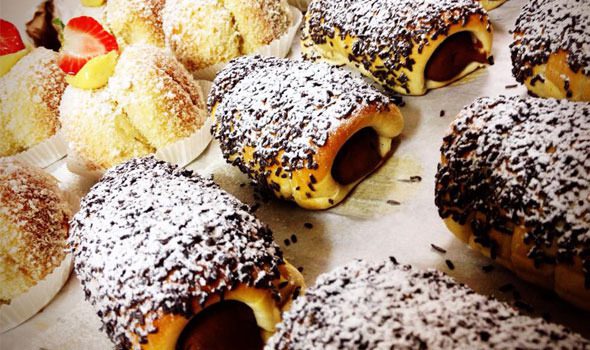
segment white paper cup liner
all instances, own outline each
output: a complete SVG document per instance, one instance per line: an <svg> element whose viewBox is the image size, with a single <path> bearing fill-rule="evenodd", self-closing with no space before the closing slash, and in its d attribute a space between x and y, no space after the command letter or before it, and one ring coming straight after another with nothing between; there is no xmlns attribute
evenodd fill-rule
<svg viewBox="0 0 590 350"><path fill-rule="evenodd" d="M63 158L67 153L67 146L60 130L56 134L32 147L27 150L12 156L16 159L26 164L43 168L45 168Z"/></svg>
<svg viewBox="0 0 590 350"><path fill-rule="evenodd" d="M259 48L252 54L258 54L264 56L269 56L283 58L287 56L291 48L294 39L302 22L303 16L300 10L293 6L289 6L291 14L291 23L285 34L284 34L279 38L274 40L269 44ZM212 81L220 70L222 70L227 64L227 62L212 65L206 68L192 72L196 79L208 80Z"/></svg>
<svg viewBox="0 0 590 350"><path fill-rule="evenodd" d="M205 150L213 138L210 131L212 124L211 118L207 117L201 127L194 133L190 136L182 139L164 147L156 151L155 155L157 158L179 166L184 167L200 156ZM77 153L74 147L69 144L68 151L68 156L66 162L68 169L73 173L94 181L98 181L105 172L101 170L96 170L91 167L89 162ZM206 101L212 86L211 81L200 80L198 82L203 92L203 96Z"/></svg>
<svg viewBox="0 0 590 350"><path fill-rule="evenodd" d="M298 8L303 11L305 11L309 5L311 1L312 0L288 0L289 3L294 6Z"/></svg>
<svg viewBox="0 0 590 350"><path fill-rule="evenodd" d="M23 323L39 312L44 307L56 296L68 279L72 270L72 256L67 254L61 264L42 280L25 292L12 300L10 304L0 306L0 333L3 333Z"/></svg>

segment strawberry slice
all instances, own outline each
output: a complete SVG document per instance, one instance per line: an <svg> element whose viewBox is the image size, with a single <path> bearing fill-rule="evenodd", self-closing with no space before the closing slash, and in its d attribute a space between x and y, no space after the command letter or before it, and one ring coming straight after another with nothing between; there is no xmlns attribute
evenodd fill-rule
<svg viewBox="0 0 590 350"><path fill-rule="evenodd" d="M84 16L71 19L67 24L63 32L64 40L58 63L60 68L67 74L74 75L89 61L95 57L106 54L112 51L118 50L118 45L115 37L104 29L102 25L92 17Z"/></svg>
<svg viewBox="0 0 590 350"><path fill-rule="evenodd" d="M13 24L0 18L0 56L14 53L24 49L25 47L18 30Z"/></svg>

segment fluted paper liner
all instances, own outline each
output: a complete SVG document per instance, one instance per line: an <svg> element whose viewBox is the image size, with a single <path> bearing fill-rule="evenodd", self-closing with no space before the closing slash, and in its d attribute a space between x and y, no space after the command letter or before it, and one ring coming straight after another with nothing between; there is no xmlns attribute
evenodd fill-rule
<svg viewBox="0 0 590 350"><path fill-rule="evenodd" d="M43 168L45 168L66 156L67 152L67 145L60 130L56 134L24 151L13 156L16 159L26 164Z"/></svg>

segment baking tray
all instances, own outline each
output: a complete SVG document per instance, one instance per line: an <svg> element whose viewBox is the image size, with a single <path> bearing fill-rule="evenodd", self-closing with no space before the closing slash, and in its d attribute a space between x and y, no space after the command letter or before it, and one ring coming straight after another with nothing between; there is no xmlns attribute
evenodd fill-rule
<svg viewBox="0 0 590 350"><path fill-rule="evenodd" d="M480 96L525 95L527 90L517 85L511 74L509 45L511 38L509 31L525 0L511 0L490 13L494 29L494 65L476 72L448 87L432 91L422 97L404 97L405 106L401 108L406 120L406 126L392 158L380 169L361 184L344 203L330 210L314 212L301 209L291 203L265 198L259 194L244 175L223 161L217 142L213 142L202 156L188 167L203 175L210 176L226 190L247 203L256 205L258 217L271 227L288 260L297 267L302 267L308 284L312 285L318 275L357 258L377 261L393 255L401 262L424 268L435 268L445 272L483 294L488 294L512 303L518 299L531 306L531 315L550 317L552 321L566 325L590 338L590 312L584 312L559 299L553 293L519 280L514 274L468 248L448 231L439 217L434 202L434 178L439 158L439 148L449 125L461 108ZM0 348L5 349L107 349L113 346L99 329L101 323L89 304L85 302L79 282L73 274L64 289L42 312L21 326L0 336ZM47 168L73 191L83 194L90 184L80 177L68 172L63 161ZM9 0L0 0L0 16L16 21L24 21L22 11L4 11ZM295 41L291 57L299 57L299 43ZM446 254L432 248L432 244L445 250ZM492 265L493 271L486 272L481 268ZM446 260L453 262L454 270L448 267ZM29 0L13 5L25 6ZM62 5L73 1L61 1Z"/></svg>

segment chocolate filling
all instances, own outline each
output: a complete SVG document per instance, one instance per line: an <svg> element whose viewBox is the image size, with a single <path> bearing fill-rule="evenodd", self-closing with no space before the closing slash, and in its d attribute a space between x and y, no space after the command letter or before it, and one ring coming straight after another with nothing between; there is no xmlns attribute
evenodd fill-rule
<svg viewBox="0 0 590 350"><path fill-rule="evenodd" d="M473 37L471 33L463 31L455 34L445 40L435 51L427 63L425 74L426 79L434 81L448 81L455 77L463 71L467 65L473 62L488 63L486 54L482 49L482 45L480 41Z"/></svg>
<svg viewBox="0 0 590 350"><path fill-rule="evenodd" d="M237 301L224 301L208 307L192 318L181 334L176 345L176 350L233 350L237 349L252 350L261 350L264 345L253 311L247 305Z"/></svg>
<svg viewBox="0 0 590 350"><path fill-rule="evenodd" d="M376 131L372 128L364 128L353 135L340 149L334 161L331 172L334 180L343 185L347 185L356 181L365 176L376 168L382 160L382 157L379 150L379 137Z"/></svg>

